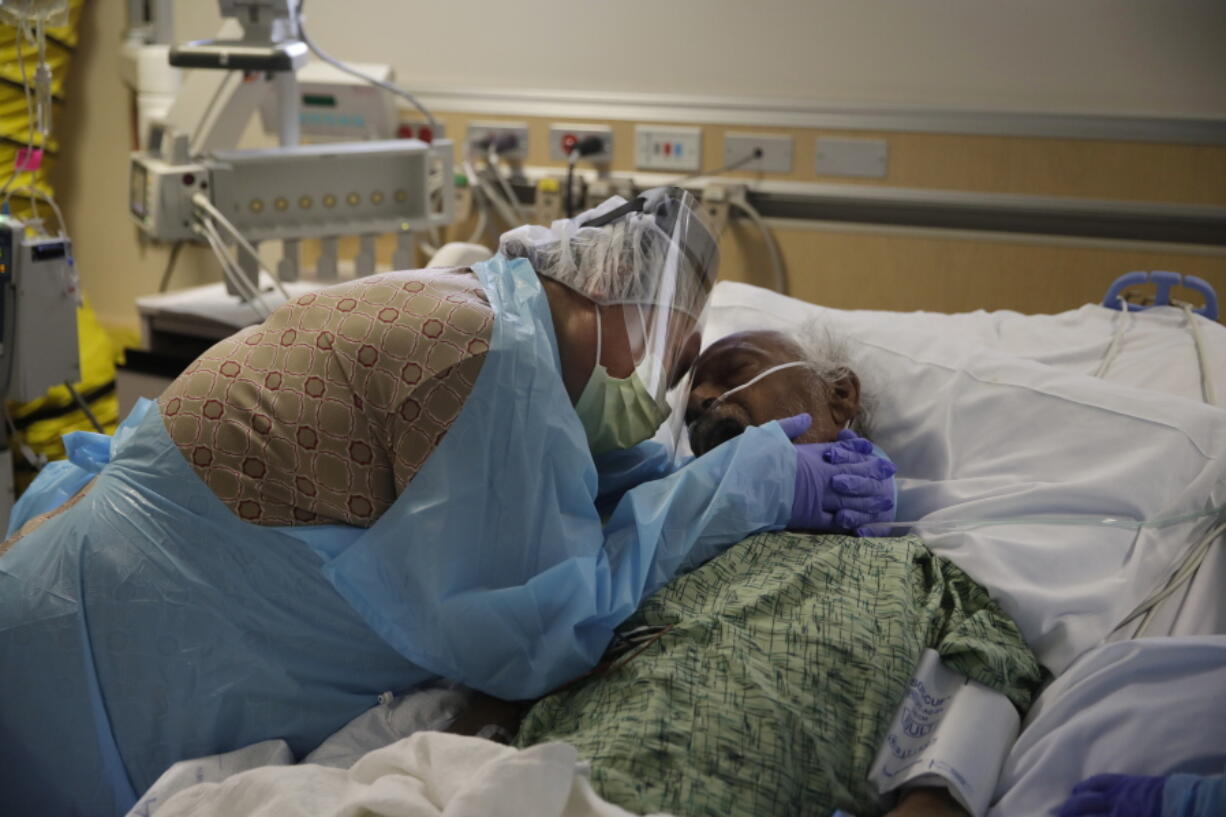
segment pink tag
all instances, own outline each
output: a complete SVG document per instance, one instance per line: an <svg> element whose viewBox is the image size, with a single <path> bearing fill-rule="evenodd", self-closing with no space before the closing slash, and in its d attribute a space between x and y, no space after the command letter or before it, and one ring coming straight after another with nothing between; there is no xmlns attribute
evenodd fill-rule
<svg viewBox="0 0 1226 817"><path fill-rule="evenodd" d="M16 153L15 166L16 170L24 172L35 172L40 169L43 157L43 149L39 148L23 148L18 149Z"/></svg>

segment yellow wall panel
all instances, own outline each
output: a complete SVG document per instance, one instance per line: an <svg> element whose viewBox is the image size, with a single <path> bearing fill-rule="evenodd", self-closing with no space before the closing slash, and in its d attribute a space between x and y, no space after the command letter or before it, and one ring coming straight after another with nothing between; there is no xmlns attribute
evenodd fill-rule
<svg viewBox="0 0 1226 817"><path fill-rule="evenodd" d="M918 231L841 230L833 226L829 229L776 227L775 232L786 261L793 296L834 308L953 312L1010 309L1026 313L1059 312L1101 300L1109 284L1119 275L1134 270L1164 269L1203 277L1221 294L1226 294L1226 254L1209 255L1172 250L1099 246L1073 242L1040 243L1003 237L989 240L958 235L923 235ZM772 287L772 270L760 235L752 226L740 221L732 226L721 241L721 278Z"/></svg>
<svg viewBox="0 0 1226 817"><path fill-rule="evenodd" d="M853 131L749 126L703 125L703 169L716 168L723 164L723 136L726 131L785 134L794 139L793 165L791 174L727 173L727 179L758 179L872 185L939 190L1226 206L1226 147L1142 142L948 134ZM820 136L885 139L889 144L889 166L886 179L870 180L815 175L815 141ZM550 160L548 128L558 118L487 116L436 112L461 154L466 124L471 121L526 121L530 130L529 164L564 169L566 164ZM614 136L614 172L634 171L634 122L586 119L584 123L610 125Z"/></svg>

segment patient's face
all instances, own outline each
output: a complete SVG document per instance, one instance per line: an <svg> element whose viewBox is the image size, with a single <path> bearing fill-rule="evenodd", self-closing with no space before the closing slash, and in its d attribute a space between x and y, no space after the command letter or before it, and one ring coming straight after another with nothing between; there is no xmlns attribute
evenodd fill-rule
<svg viewBox="0 0 1226 817"><path fill-rule="evenodd" d="M784 334L772 331L752 331L729 335L712 344L697 360L685 418L694 454L700 455L743 432L746 427L807 412L813 417L812 427L796 442L829 442L835 439L839 430L859 413L859 383L854 374L840 383L826 384L808 367L794 367L774 373L716 404L716 399L728 390L746 383L761 372L778 365L804 359L802 349Z"/></svg>

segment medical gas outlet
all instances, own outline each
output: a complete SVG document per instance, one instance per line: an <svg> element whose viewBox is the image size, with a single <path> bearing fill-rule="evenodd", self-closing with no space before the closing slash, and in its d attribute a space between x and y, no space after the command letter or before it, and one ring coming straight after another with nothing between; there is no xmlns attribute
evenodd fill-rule
<svg viewBox="0 0 1226 817"><path fill-rule="evenodd" d="M610 164L613 159L613 135L610 127L596 125L581 125L553 124L550 128L549 134L550 160L562 162L567 161L572 151L581 144L594 144L594 140L599 140L600 150L583 152L582 160L597 164Z"/></svg>
<svg viewBox="0 0 1226 817"><path fill-rule="evenodd" d="M466 132L466 144L469 154L483 157L493 152L502 159L525 161L528 157L529 137L529 129L527 124L522 122L473 122L468 125Z"/></svg>
<svg viewBox="0 0 1226 817"><path fill-rule="evenodd" d="M683 172L698 171L701 166L701 129L694 127L677 127L637 126L635 130L636 167L645 170L667 170Z"/></svg>

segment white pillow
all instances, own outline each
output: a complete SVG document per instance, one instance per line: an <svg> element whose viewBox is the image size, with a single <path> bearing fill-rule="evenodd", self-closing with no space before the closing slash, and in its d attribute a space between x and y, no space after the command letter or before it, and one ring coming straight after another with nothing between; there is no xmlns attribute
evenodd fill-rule
<svg viewBox="0 0 1226 817"><path fill-rule="evenodd" d="M1120 312L1094 304L1053 315L1027 315L1007 310L950 314L926 312L841 311L822 308L760 288L734 282L720 282L713 298L725 309L730 303L775 312L781 301L790 304L788 315L836 313L847 325L871 329L879 327L925 331L981 349L991 349L1011 357L1036 361L1075 373L1091 375L1098 370L1122 320L1125 326L1115 358L1106 371L1104 380L1202 401L1202 380L1199 360L1186 314L1178 307L1162 307L1131 313L1123 320ZM1217 395L1217 405L1226 409L1226 325L1196 316L1194 322L1202 337L1202 353Z"/></svg>
<svg viewBox="0 0 1226 817"><path fill-rule="evenodd" d="M1193 541L1226 506L1226 412L1185 399L1134 389L993 350L946 331L951 322L928 314L850 313L831 310L744 285L721 284L714 290L706 340L744 329L781 328L817 319L848 339L854 368L877 401L873 438L899 465L899 520L1022 520L984 527L926 528L918 530L932 549L956 563L987 588L1017 622L1032 647L1052 672L1061 673L1076 657L1102 641L1131 610L1168 578ZM1091 522L1105 517L1154 521L1190 516L1190 521L1139 531L1102 525L1036 524L1035 515L1056 515Z"/></svg>

